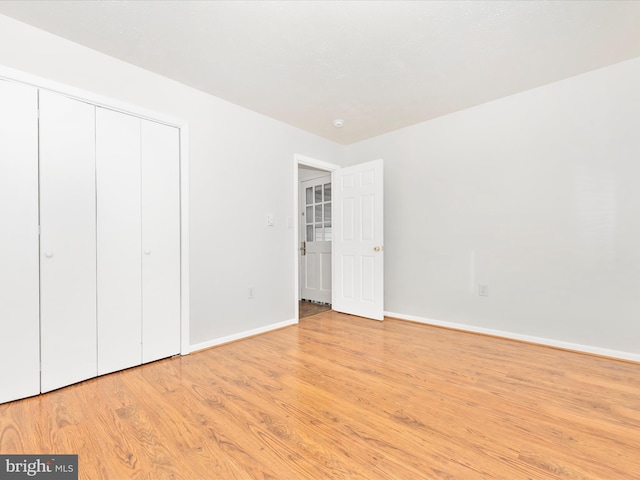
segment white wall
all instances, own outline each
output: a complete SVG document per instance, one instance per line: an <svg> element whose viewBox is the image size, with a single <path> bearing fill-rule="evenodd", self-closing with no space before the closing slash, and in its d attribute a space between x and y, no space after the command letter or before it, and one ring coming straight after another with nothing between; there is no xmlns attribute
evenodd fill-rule
<svg viewBox="0 0 640 480"><path fill-rule="evenodd" d="M286 220L293 215L293 155L297 153L329 162L340 163L345 149L338 145L175 82L0 15L0 65L19 70L189 121L191 232L191 344L201 346L247 332L263 329L295 318L294 265L292 251L296 246ZM267 214L275 214L276 224L272 227L266 227ZM248 286L255 286L255 299L248 300Z"/></svg>
<svg viewBox="0 0 640 480"><path fill-rule="evenodd" d="M460 324L469 329L506 333L518 338L543 339L565 346L587 346L586 350L640 360L640 59L636 59L426 122L347 147L347 165L383 157L385 161L385 310L419 320ZM478 283L489 285L489 297L478 297Z"/></svg>
<svg viewBox="0 0 640 480"><path fill-rule="evenodd" d="M346 152L349 164L380 158L385 158L385 240L386 310L417 319L461 324L465 328L503 332L514 336L535 337L640 359L640 187L640 135L638 131L640 109L640 58L401 130L345 148L198 91L0 15L0 64L167 114L189 121L191 177L191 343L201 346L295 318L293 237L285 219L293 214L293 153L341 165ZM489 284L489 297L477 296L477 283ZM256 299L247 300L247 286L256 286ZM266 227L266 214L275 214L276 226Z"/></svg>

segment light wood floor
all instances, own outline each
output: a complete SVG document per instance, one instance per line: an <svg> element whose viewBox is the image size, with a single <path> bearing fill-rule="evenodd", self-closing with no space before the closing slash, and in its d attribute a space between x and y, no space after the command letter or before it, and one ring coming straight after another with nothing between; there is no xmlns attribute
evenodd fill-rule
<svg viewBox="0 0 640 480"><path fill-rule="evenodd" d="M299 303L299 318L301 319L331 310L331 305L314 303L306 300L300 300Z"/></svg>
<svg viewBox="0 0 640 480"><path fill-rule="evenodd" d="M393 320L377 322L330 312L303 319L301 324L220 347L102 377L37 397L0 406L0 453L79 453L81 479L277 479L281 480L318 479L470 479L567 479L640 480L640 365Z"/></svg>

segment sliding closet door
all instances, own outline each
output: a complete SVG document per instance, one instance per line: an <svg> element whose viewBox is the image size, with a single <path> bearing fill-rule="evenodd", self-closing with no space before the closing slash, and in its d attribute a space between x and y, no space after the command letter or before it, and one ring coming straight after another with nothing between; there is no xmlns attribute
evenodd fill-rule
<svg viewBox="0 0 640 480"><path fill-rule="evenodd" d="M96 258L95 143L95 106L45 91L40 91L40 173L41 265L41 390L45 392L89 378L97 375L96 316Z"/></svg>
<svg viewBox="0 0 640 480"><path fill-rule="evenodd" d="M102 108L96 108L96 167L97 189L97 267L98 375L104 374L141 364L142 358L141 336L142 332L141 251L141 207L140 118Z"/></svg>
<svg viewBox="0 0 640 480"><path fill-rule="evenodd" d="M1 403L37 394L40 390L39 342L38 201L38 158L37 89L31 87L0 80L0 399Z"/></svg>
<svg viewBox="0 0 640 480"><path fill-rule="evenodd" d="M148 362L180 353L180 221L179 158L179 134L178 129L142 119L142 234L143 256L142 269L143 327L142 332L143 362Z"/></svg>

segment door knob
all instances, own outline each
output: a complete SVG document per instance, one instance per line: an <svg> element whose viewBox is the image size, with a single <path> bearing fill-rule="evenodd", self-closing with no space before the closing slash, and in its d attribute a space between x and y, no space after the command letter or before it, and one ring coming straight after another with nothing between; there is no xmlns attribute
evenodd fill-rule
<svg viewBox="0 0 640 480"><path fill-rule="evenodd" d="M45 253L45 257L50 258L52 258L54 255L52 251L46 251Z"/></svg>
<svg viewBox="0 0 640 480"><path fill-rule="evenodd" d="M151 253L152 252L148 249L145 249L144 252L145 255L150 255Z"/></svg>
<svg viewBox="0 0 640 480"><path fill-rule="evenodd" d="M383 247L379 246L375 246L374 249L375 252L379 252L383 250Z"/></svg>

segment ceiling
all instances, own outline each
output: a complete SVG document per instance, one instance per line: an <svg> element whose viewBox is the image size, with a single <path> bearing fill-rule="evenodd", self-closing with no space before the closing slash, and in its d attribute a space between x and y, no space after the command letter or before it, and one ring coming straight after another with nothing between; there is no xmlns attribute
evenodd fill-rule
<svg viewBox="0 0 640 480"><path fill-rule="evenodd" d="M640 56L640 2L632 1L185 1L94 1L5 1L0 1L0 13L32 25L341 144L348 144L631 58ZM345 119L341 129L332 126L335 118Z"/></svg>

